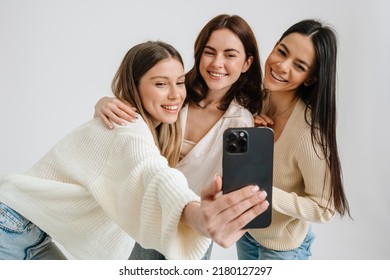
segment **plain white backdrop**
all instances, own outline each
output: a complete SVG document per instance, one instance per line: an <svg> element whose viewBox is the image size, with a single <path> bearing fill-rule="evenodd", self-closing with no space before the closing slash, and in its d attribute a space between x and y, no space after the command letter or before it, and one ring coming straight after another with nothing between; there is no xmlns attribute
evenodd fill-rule
<svg viewBox="0 0 390 280"><path fill-rule="evenodd" d="M100 97L111 94L110 84L122 58L129 48L135 44L147 40L163 40L172 44L182 53L188 71L193 62L193 43L200 29L214 16L222 13L237 14L246 19L253 29L258 41L263 63L282 32L295 22L305 18L319 19L330 24L337 30L339 40L338 91L338 135L339 149L344 175L345 187L354 220L336 218L327 224L313 226L316 237L312 250L314 259L367 260L390 259L390 218L389 162L390 157L388 124L390 120L390 92L388 88L390 71L390 23L388 16L390 5L386 0L358 1L281 0L277 1L223 0L171 1L79 0L0 0L0 123L1 127L0 148L0 176L10 172L24 172L54 145L59 139L82 123L92 118L95 104ZM212 259L236 259L235 248L223 249L215 245Z"/></svg>

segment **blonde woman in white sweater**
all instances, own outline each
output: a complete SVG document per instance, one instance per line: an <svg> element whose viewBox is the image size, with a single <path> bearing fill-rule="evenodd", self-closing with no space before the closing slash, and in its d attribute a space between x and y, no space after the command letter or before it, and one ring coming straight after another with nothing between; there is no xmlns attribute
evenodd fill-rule
<svg viewBox="0 0 390 280"><path fill-rule="evenodd" d="M61 140L36 164L25 174L11 174L4 176L0 182L0 259L66 259L51 239L60 242L76 259L127 259L134 239L147 248L153 248L162 252L170 259L201 259L210 244L210 238L222 246L230 246L244 234L242 226L268 207L264 193L259 191L257 186L250 186L231 195L217 196L221 187L221 178L216 176L215 185L204 189L200 198L189 189L185 177L173 167L178 159L181 139L180 126L176 121L186 95L183 62L178 52L170 45L160 42L146 42L131 48L124 58L113 81L113 92L117 97L134 105L139 113L137 121L127 126L119 126L109 131L96 119L82 125Z"/></svg>

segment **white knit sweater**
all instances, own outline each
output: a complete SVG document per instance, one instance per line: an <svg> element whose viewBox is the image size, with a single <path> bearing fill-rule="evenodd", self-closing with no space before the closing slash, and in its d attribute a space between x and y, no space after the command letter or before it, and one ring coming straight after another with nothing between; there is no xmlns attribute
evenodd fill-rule
<svg viewBox="0 0 390 280"><path fill-rule="evenodd" d="M199 201L199 197L188 188L186 178L177 170L169 167L166 159L162 157L145 122L140 119L126 126L118 126L113 130L106 129L97 118L76 129L64 138L25 174L11 174L4 176L0 182L0 201L16 210L44 230L77 259L127 259L130 253L133 239L146 248L153 248L161 252L169 259L201 259L210 244L210 239L201 236L195 231L180 223L181 214L185 205L192 201Z"/></svg>

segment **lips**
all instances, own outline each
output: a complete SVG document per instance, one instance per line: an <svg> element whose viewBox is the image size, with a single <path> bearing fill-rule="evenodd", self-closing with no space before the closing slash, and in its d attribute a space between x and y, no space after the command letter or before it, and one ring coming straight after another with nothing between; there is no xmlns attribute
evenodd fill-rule
<svg viewBox="0 0 390 280"><path fill-rule="evenodd" d="M213 77L220 78L228 75L226 74L214 72L209 71L208 73Z"/></svg>
<svg viewBox="0 0 390 280"><path fill-rule="evenodd" d="M281 82L288 82L288 81L284 79L275 72L276 71L271 70L271 76L275 79Z"/></svg>
<svg viewBox="0 0 390 280"><path fill-rule="evenodd" d="M179 105L161 105L162 108L169 111L177 111L179 109Z"/></svg>

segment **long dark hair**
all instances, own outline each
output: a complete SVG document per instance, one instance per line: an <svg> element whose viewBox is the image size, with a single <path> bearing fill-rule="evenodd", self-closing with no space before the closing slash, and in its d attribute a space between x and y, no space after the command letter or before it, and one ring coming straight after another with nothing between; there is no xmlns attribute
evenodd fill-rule
<svg viewBox="0 0 390 280"><path fill-rule="evenodd" d="M222 14L211 19L200 32L194 44L194 56L195 62L193 67L186 75L187 96L186 103L197 104L206 97L208 90L207 86L199 71L199 66L202 53L212 33L217 30L223 29L227 29L236 34L244 46L247 60L252 55L253 61L247 72L241 74L239 78L232 86L220 102L219 109L225 111L233 99L253 113L256 113L261 108L262 94L261 85L262 87L262 69L260 63L260 57L256 40L253 31L245 20L236 15L228 15Z"/></svg>
<svg viewBox="0 0 390 280"><path fill-rule="evenodd" d="M154 126L150 115L143 107L138 88L139 82L146 72L156 65L159 62L165 59L172 58L177 60L184 66L182 58L178 51L169 44L159 41L149 41L134 46L126 53L112 82L112 91L116 97L134 106L148 125L154 137L156 144L160 149L163 156L167 158L170 165L175 166L178 161L180 153L181 133L181 127L179 121L172 124L161 123L156 129Z"/></svg>
<svg viewBox="0 0 390 280"><path fill-rule="evenodd" d="M326 26L316 20L308 19L296 23L283 33L280 40L292 33L297 33L310 37L313 43L316 51L316 64L311 77L315 78L315 82L310 85L301 85L297 91L298 96L303 100L306 105L306 111L311 110L311 119L305 118L311 128L312 141L318 143L327 161L330 170L331 190L331 197L336 210L343 217L346 213L350 216L350 210L343 186L341 165L338 152L336 136L336 75L337 53L337 38L335 32L330 26Z"/></svg>

